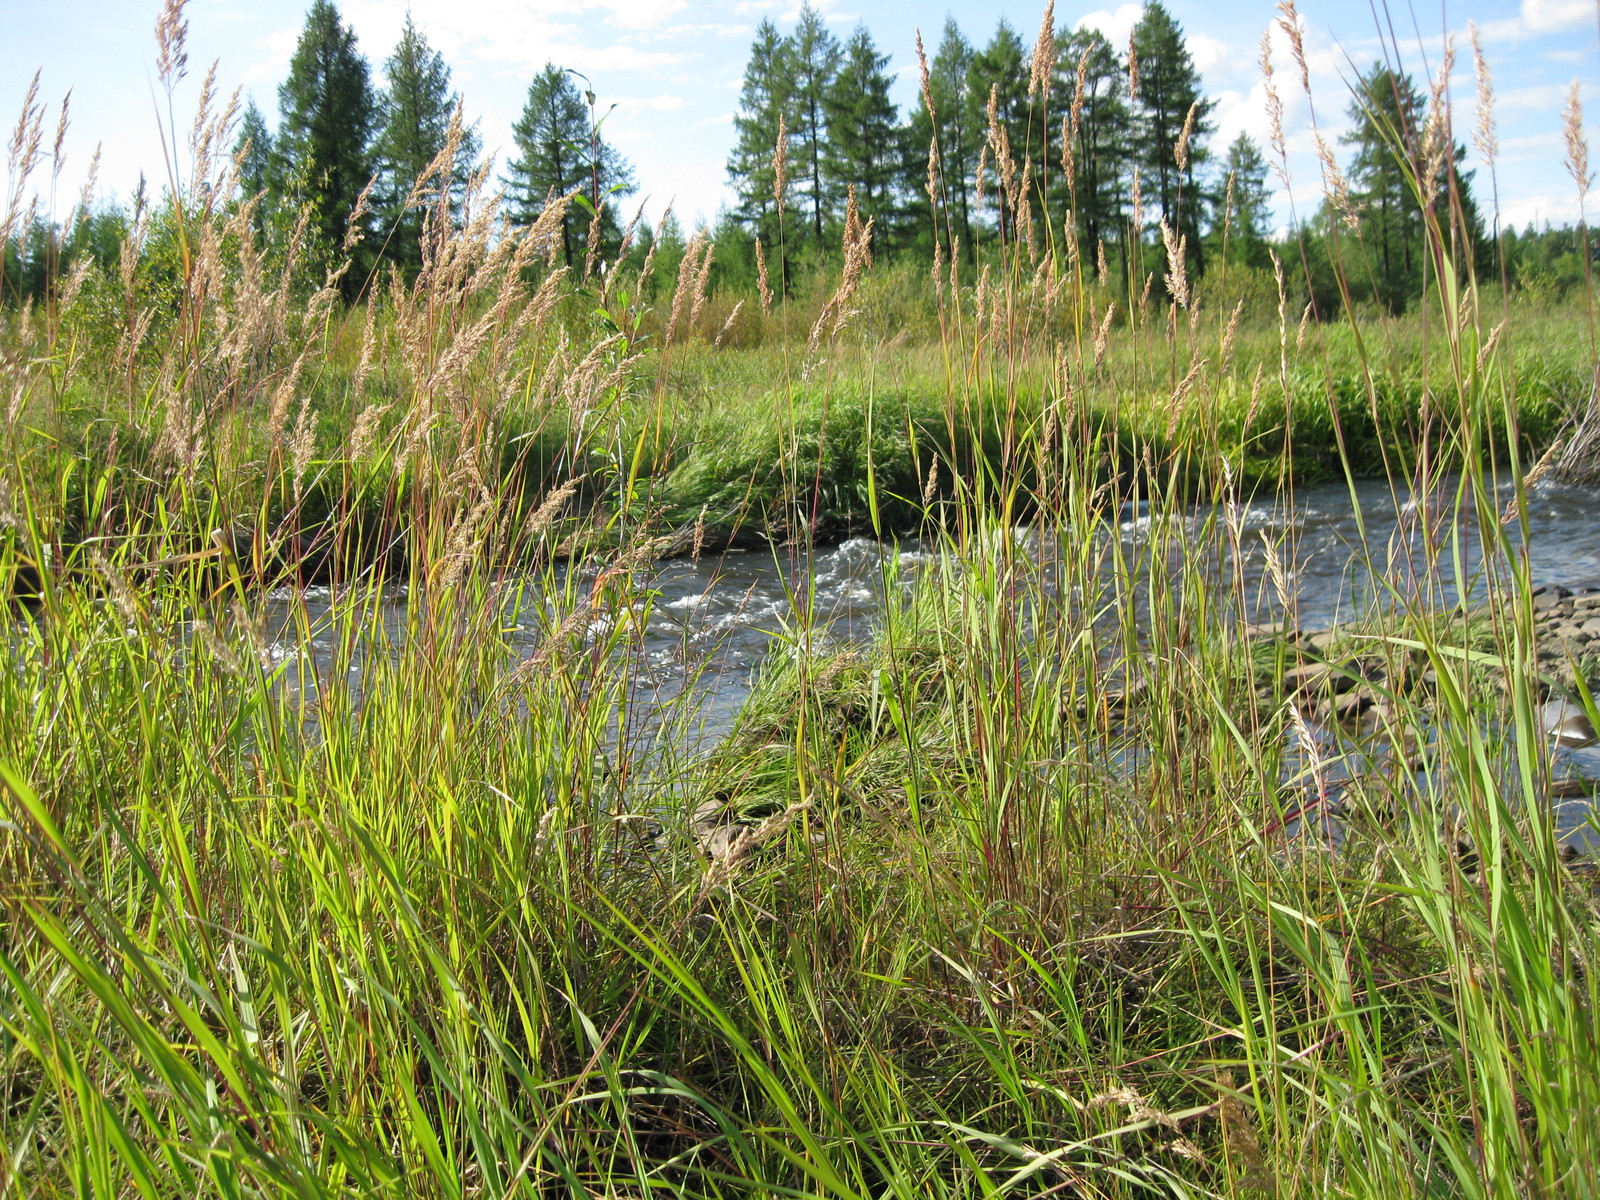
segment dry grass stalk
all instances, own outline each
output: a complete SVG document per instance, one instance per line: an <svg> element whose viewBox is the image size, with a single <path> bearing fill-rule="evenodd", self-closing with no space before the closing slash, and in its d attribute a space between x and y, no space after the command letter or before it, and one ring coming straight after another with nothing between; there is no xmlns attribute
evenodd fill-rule
<svg viewBox="0 0 1600 1200"><path fill-rule="evenodd" d="M1474 143L1486 165L1493 171L1498 151L1498 141L1493 109L1494 94L1491 71L1481 47L1479 31L1475 22L1469 21L1469 36L1473 57L1476 92L1476 108L1477 124L1473 137Z"/></svg>
<svg viewBox="0 0 1600 1200"><path fill-rule="evenodd" d="M656 226L657 236L653 237L635 282L634 291L642 294L644 284L651 276L660 242L659 232L667 226L673 210L673 203L669 200Z"/></svg>
<svg viewBox="0 0 1600 1200"><path fill-rule="evenodd" d="M1181 173L1188 170L1190 153L1190 145L1194 129L1194 122L1198 100L1189 107L1178 139L1174 147L1176 165Z"/></svg>
<svg viewBox="0 0 1600 1200"><path fill-rule="evenodd" d="M1030 73L1028 93L1030 98L1037 96L1048 102L1050 86L1056 62L1057 43L1055 33L1053 0L1048 0L1041 22L1030 61Z"/></svg>
<svg viewBox="0 0 1600 1200"><path fill-rule="evenodd" d="M1219 359L1219 369L1225 374L1229 367L1236 337L1242 316L1244 299L1242 296L1237 302L1227 322L1221 344Z"/></svg>
<svg viewBox="0 0 1600 1200"><path fill-rule="evenodd" d="M787 185L787 168L789 144L786 116L780 113L774 157L774 196L780 227L785 212Z"/></svg>
<svg viewBox="0 0 1600 1200"><path fill-rule="evenodd" d="M1103 364L1108 344L1109 335L1116 308L1115 302L1109 302L1095 334L1093 345L1093 368L1098 372Z"/></svg>
<svg viewBox="0 0 1600 1200"><path fill-rule="evenodd" d="M715 251L715 244L708 236L695 279L693 298L689 318L689 331L692 332L704 309L708 296L709 275Z"/></svg>
<svg viewBox="0 0 1600 1200"><path fill-rule="evenodd" d="M1432 209L1445 179L1445 174L1454 145L1448 90L1449 77L1453 68L1455 53L1453 37L1447 37L1440 66L1432 82L1428 111L1423 130L1421 151L1422 165L1421 189L1424 209Z"/></svg>
<svg viewBox="0 0 1600 1200"><path fill-rule="evenodd" d="M1096 262L1096 267L1098 282L1102 287L1107 286L1109 278L1109 270L1103 237L1097 241Z"/></svg>
<svg viewBox="0 0 1600 1200"><path fill-rule="evenodd" d="M186 74L187 60L186 45L188 25L183 13L188 0L166 0L156 26L158 49L157 66L158 76L169 93Z"/></svg>
<svg viewBox="0 0 1600 1200"><path fill-rule="evenodd" d="M1176 234L1163 215L1159 223L1166 256L1167 268L1164 279L1167 290L1179 308L1188 309L1190 301L1190 296L1186 264L1187 237Z"/></svg>
<svg viewBox="0 0 1600 1200"><path fill-rule="evenodd" d="M714 348L721 348L734 326L743 308L744 300L742 299L736 303L721 327L714 341Z"/></svg>
<svg viewBox="0 0 1600 1200"><path fill-rule="evenodd" d="M1581 206L1593 182L1593 176L1589 171L1588 161L1589 155L1588 144L1583 132L1583 114L1578 80L1574 80L1570 86L1564 121L1565 166L1577 187Z"/></svg>
<svg viewBox="0 0 1600 1200"><path fill-rule="evenodd" d="M17 222L28 181L40 161L42 150L42 123L45 109L38 99L40 73L36 71L26 91L18 120L8 144L7 155L10 186L4 220L0 224L0 244L9 244L16 238L26 238L32 221Z"/></svg>
<svg viewBox="0 0 1600 1200"><path fill-rule="evenodd" d="M1286 36L1290 44L1292 56L1299 69L1303 91L1309 98L1311 94L1308 63L1304 46L1302 21L1298 13L1295 0L1281 0L1277 7L1280 15L1275 22Z"/></svg>
<svg viewBox="0 0 1600 1200"><path fill-rule="evenodd" d="M837 337L853 312L849 307L858 289L861 277L871 264L872 221L861 222L854 185L848 191L846 218L843 238L844 264L838 287L819 313L808 337L807 359L813 359L823 336Z"/></svg>
<svg viewBox="0 0 1600 1200"><path fill-rule="evenodd" d="M757 277L758 291L761 307L764 315L770 315L772 306L773 294L771 290L765 253L761 239L757 236L754 241L754 245L757 268Z"/></svg>
<svg viewBox="0 0 1600 1200"><path fill-rule="evenodd" d="M1128 94L1130 104L1137 105L1139 98L1139 67L1134 34L1130 29L1127 54Z"/></svg>
<svg viewBox="0 0 1600 1200"><path fill-rule="evenodd" d="M1286 190L1290 186L1287 164L1287 148L1283 122L1284 110L1282 99L1275 82L1275 71L1271 53L1271 33L1269 28L1263 32L1260 42L1258 57L1258 65L1262 79L1269 127L1269 141L1274 154L1273 169Z"/></svg>
<svg viewBox="0 0 1600 1200"><path fill-rule="evenodd" d="M683 320L692 305L699 274L698 270L699 260L709 241L707 232L701 228L692 236L679 265L677 279L667 327L662 342L670 346L682 326Z"/></svg>

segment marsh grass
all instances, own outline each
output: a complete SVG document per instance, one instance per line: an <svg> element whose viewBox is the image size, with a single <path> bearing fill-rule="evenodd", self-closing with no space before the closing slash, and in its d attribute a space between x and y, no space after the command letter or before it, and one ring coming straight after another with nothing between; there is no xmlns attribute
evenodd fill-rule
<svg viewBox="0 0 1600 1200"><path fill-rule="evenodd" d="M6 313L0 576L13 596L1 690L0 1116L7 1191L26 1195L807 1196L1587 1196L1597 1190L1596 914L1588 869L1563 863L1550 824L1524 525L1500 519L1538 444L1576 404L1594 356L1573 314L1497 309L1450 260L1448 218L1430 218L1437 276L1427 320L1243 325L1154 298L1115 309L1047 246L1003 245L979 277L865 280L813 339L820 310L745 304L736 347L712 345L729 316L685 273L681 335L625 299L647 290L619 272L576 283L547 265L548 231L498 228L488 199L457 223L437 196L422 277L344 310L295 252L267 265L210 188L175 188L170 222L215 258L146 287L139 259L47 312ZM1387 468L1397 493L1439 496L1414 566L1349 633L1386 664L1378 740L1410 752L1335 786L1348 758L1276 684L1309 650L1251 630L1261 576L1293 625L1292 533L1263 542L1242 518L1247 500L1289 507L1296 480ZM694 686L662 703L644 685L650 561L667 547L702 550L707 521L766 530L787 570L790 615L732 733L700 752ZM883 559L884 618L870 645L842 646L821 623L807 566L815 537L855 529L923 534L926 561ZM1442 608L1485 574L1464 552L1468 534L1489 549L1487 617L1468 628ZM874 322L918 303L940 334L919 344ZM270 585L284 585L289 629L264 623ZM707 817L739 828L711 855ZM1144 537L1114 535L1127 513L1143 514ZM330 590L318 607L297 584L312 574ZM1317 836L1336 806L1342 843ZM1429 668L1431 695L1402 684Z"/></svg>

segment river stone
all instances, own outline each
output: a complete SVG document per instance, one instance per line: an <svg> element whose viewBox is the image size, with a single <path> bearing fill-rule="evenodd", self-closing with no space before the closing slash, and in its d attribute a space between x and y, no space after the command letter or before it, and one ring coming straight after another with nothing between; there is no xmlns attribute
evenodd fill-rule
<svg viewBox="0 0 1600 1200"><path fill-rule="evenodd" d="M1548 701L1542 706L1539 715L1540 727L1559 745L1570 748L1579 748L1592 745L1600 738L1586 711L1580 706L1565 698L1556 698Z"/></svg>
<svg viewBox="0 0 1600 1200"><path fill-rule="evenodd" d="M1316 693L1335 693L1347 690L1351 681L1335 674L1332 667L1325 663L1309 663L1292 668L1284 673L1282 680L1285 691L1295 695L1310 695Z"/></svg>

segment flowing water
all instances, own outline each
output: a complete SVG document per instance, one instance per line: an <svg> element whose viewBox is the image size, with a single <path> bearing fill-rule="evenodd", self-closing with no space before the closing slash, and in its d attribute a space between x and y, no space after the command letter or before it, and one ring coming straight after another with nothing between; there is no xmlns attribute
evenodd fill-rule
<svg viewBox="0 0 1600 1200"><path fill-rule="evenodd" d="M1115 540L1126 556L1170 568L1206 570L1220 589L1246 598L1248 621L1283 621L1286 598L1300 630L1321 629L1400 597L1427 596L1434 604L1451 605L1486 588L1481 551L1470 536L1457 547L1449 543L1455 480L1446 480L1429 496L1397 495L1381 480L1303 488L1293 500L1196 507L1181 519L1151 516L1147 509L1128 506L1097 531L1106 551ZM885 578L907 587L939 561L929 546L915 541L892 545L858 537L808 556L785 548L658 563L642 579L652 598L637 614L645 623L635 706L643 715L680 697L688 679L697 701L702 743L708 744L732 726L759 665L777 641L803 628L813 637L863 641L871 636L884 602ZM1530 574L1535 584L1600 588L1600 495L1590 488L1545 483L1531 491L1527 514ZM274 653L306 655L322 670L330 657L325 626L330 604L325 588L273 594L271 627L281 630ZM1568 840L1586 850L1600 849L1600 835L1586 823L1592 802L1563 801L1561 823ZM531 655L549 624L526 606L507 623L515 650ZM1600 748L1560 751L1559 770L1600 779ZM1018 530L1019 546L1036 555L1051 551L1048 531ZM1334 730L1319 751L1342 763L1355 751ZM396 638L403 624L406 596L398 591L385 616ZM287 631L307 626L314 631L308 645ZM1503 491L1494 502L1503 512L1511 495ZM1456 558L1467 567L1463 580L1456 579ZM1196 556L1197 544L1213 548Z"/></svg>

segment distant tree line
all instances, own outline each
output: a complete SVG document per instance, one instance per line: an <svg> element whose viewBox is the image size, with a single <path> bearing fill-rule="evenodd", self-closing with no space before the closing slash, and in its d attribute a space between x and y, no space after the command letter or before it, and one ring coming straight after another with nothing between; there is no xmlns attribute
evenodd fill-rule
<svg viewBox="0 0 1600 1200"><path fill-rule="evenodd" d="M1125 47L1088 28L1044 30L1031 46L1002 18L981 48L948 18L913 105L903 113L892 98L890 61L860 24L841 41L808 1L787 34L768 18L757 29L743 77L727 170L736 200L716 221L715 277L728 287L754 284L757 238L780 293L792 289L797 274L833 269L852 193L875 257L987 261L1004 245L1047 256L1127 293L1163 283L1167 247L1180 248L1191 280L1220 265L1266 270L1273 245L1323 316L1350 300L1398 312L1416 301L1426 281L1425 204L1466 234L1459 251L1482 271L1553 297L1587 281L1587 248L1574 230L1505 230L1497 258L1474 201L1461 145L1426 151L1427 99L1409 76L1378 63L1359 79L1350 106L1348 197L1326 203L1286 234L1274 231L1268 161L1245 134L1218 153L1212 146L1216 101L1206 95L1182 29L1159 0L1149 0ZM452 87L450 68L409 17L378 78L331 0L313 0L278 98L275 129L252 99L238 126L239 203L250 203L257 233L278 248L296 236L324 263L351 262L340 285L352 300L391 268L409 278L421 269L428 200L442 185L459 195L479 167L480 139ZM593 242L609 257L621 241L616 199L637 190L632 167L603 137L604 115L583 76L549 62L533 77L500 175L514 222L533 223L555 197L568 196L557 254L577 268ZM5 303L44 298L72 261L86 256L112 270L135 214L104 206L56 226L39 217L5 247L0 277ZM686 249L682 229L670 216L640 240L656 242L658 275L668 277Z"/></svg>

